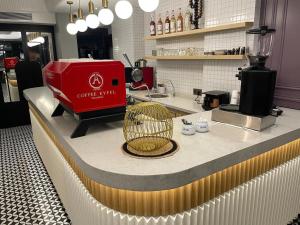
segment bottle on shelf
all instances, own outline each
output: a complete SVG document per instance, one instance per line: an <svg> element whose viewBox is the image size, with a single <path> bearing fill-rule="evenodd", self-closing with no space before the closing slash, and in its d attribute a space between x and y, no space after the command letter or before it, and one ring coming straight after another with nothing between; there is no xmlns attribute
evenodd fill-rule
<svg viewBox="0 0 300 225"><path fill-rule="evenodd" d="M161 18L161 14L159 14L159 18L157 24L157 33L158 35L162 35L163 33L163 23Z"/></svg>
<svg viewBox="0 0 300 225"><path fill-rule="evenodd" d="M186 11L184 19L184 31L188 31L191 30L191 13L188 7L186 10Z"/></svg>
<svg viewBox="0 0 300 225"><path fill-rule="evenodd" d="M182 32L183 30L183 18L181 12L181 8L179 8L179 13L177 19L177 25L176 23L177 27L176 25L177 29L177 32Z"/></svg>
<svg viewBox="0 0 300 225"><path fill-rule="evenodd" d="M191 12L190 16L191 26L191 30L195 30L196 28L196 26L194 18L195 13Z"/></svg>
<svg viewBox="0 0 300 225"><path fill-rule="evenodd" d="M150 34L151 36L155 36L156 34L156 25L154 20L154 16L152 13L151 17L150 28Z"/></svg>
<svg viewBox="0 0 300 225"><path fill-rule="evenodd" d="M167 10L166 14L165 25L165 34L169 34L170 32L170 24L169 13Z"/></svg>
<svg viewBox="0 0 300 225"><path fill-rule="evenodd" d="M176 23L175 12L176 11L172 10L172 14L170 24L170 31L171 33L175 33L176 31Z"/></svg>

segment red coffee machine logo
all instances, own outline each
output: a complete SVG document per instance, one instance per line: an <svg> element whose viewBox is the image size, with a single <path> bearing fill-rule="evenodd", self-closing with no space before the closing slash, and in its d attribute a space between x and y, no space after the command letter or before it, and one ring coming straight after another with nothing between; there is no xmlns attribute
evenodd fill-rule
<svg viewBox="0 0 300 225"><path fill-rule="evenodd" d="M15 65L15 61L14 60L10 60L9 62L9 66L14 66Z"/></svg>
<svg viewBox="0 0 300 225"><path fill-rule="evenodd" d="M89 85L94 89L99 90L103 85L103 77L98 73L96 72L92 74L89 78Z"/></svg>

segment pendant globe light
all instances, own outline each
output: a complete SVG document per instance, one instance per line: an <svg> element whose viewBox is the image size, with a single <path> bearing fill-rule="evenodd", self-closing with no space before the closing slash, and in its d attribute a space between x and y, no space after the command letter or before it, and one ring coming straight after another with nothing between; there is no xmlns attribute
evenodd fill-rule
<svg viewBox="0 0 300 225"><path fill-rule="evenodd" d="M142 10L146 12L152 12L157 9L157 8L159 5L159 0L138 0L139 5Z"/></svg>
<svg viewBox="0 0 300 225"><path fill-rule="evenodd" d="M97 15L94 13L95 9L94 4L92 0L90 0L88 4L89 10L89 14L86 18L86 20L87 26L91 28L92 29L93 29L97 28L100 24L100 22Z"/></svg>
<svg viewBox="0 0 300 225"><path fill-rule="evenodd" d="M38 45L43 44L45 43L45 39L40 32L32 32L34 33L30 33L27 35L27 39L29 40L27 44L28 47L33 47Z"/></svg>
<svg viewBox="0 0 300 225"><path fill-rule="evenodd" d="M130 18L133 12L133 8L130 2L126 0L121 0L117 2L115 6L115 11L118 17L122 19L126 19Z"/></svg>
<svg viewBox="0 0 300 225"><path fill-rule="evenodd" d="M102 0L102 3L103 9L100 10L98 16L98 17L100 21L103 25L108 25L112 24L112 23L114 19L114 15L110 9L108 7L108 0Z"/></svg>
<svg viewBox="0 0 300 225"><path fill-rule="evenodd" d="M72 13L72 7L73 1L67 1L67 5L68 4L70 9L69 14L69 22L66 28L68 33L71 35L76 35L78 31L78 29L74 22L73 16Z"/></svg>
<svg viewBox="0 0 300 225"><path fill-rule="evenodd" d="M44 44L45 42L45 41L44 37L41 36L28 42L27 45L28 47L32 47L37 46L41 44Z"/></svg>
<svg viewBox="0 0 300 225"><path fill-rule="evenodd" d="M87 24L83 17L83 11L81 7L81 1L79 0L78 16L78 18L75 24L76 24L76 26L79 32L84 32L86 31L88 27L87 28Z"/></svg>
<svg viewBox="0 0 300 225"><path fill-rule="evenodd" d="M39 44L44 44L45 43L45 39L42 35L41 37L41 33L40 35L32 40L30 41L32 42L41 43Z"/></svg>

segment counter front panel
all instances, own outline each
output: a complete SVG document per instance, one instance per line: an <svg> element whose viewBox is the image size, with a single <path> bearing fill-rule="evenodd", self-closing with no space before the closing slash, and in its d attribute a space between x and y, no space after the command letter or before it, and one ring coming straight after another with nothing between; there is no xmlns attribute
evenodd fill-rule
<svg viewBox="0 0 300 225"><path fill-rule="evenodd" d="M90 178L80 167L49 128L33 105L29 104L31 113L46 132L48 136L52 141L92 196L98 201L109 208L125 214L148 217L152 217L173 215L187 211L197 207L233 189L238 186L247 182L254 178L259 176L297 157L300 155L300 139L291 142L276 148L237 164L203 178L194 181L188 184L172 189L163 189L159 191L137 191L126 189L115 188L104 185ZM165 182L162 180L157 180L157 182Z"/></svg>

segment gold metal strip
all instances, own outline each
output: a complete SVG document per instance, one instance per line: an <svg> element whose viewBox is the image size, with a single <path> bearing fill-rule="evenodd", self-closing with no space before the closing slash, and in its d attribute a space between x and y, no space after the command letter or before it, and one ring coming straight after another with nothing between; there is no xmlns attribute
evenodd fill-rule
<svg viewBox="0 0 300 225"><path fill-rule="evenodd" d="M93 197L106 206L117 211L127 214L141 216L164 216L179 213L196 207L232 189L237 186L242 184L300 155L300 138L285 145L278 147L265 153L235 165L204 178L195 181L184 186L169 190L153 191L143 192L112 188L96 182L84 174L84 173L63 147L57 140L55 136L33 107L29 105L31 111L36 118L70 165Z"/></svg>

